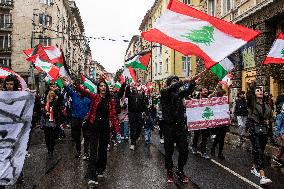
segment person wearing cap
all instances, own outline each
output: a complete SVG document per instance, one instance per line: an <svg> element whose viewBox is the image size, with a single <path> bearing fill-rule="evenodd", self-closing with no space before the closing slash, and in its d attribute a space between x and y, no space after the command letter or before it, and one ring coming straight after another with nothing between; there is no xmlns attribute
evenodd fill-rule
<svg viewBox="0 0 284 189"><path fill-rule="evenodd" d="M187 161L188 157L188 146L187 135L184 123L184 110L183 99L189 95L193 92L196 84L194 79L187 78L181 82L177 76L169 76L166 80L166 84L164 88L160 91L161 95L160 102L161 104L164 123L164 137L165 159L165 167L167 171L167 182L172 184L173 180L173 162L172 158L174 151L174 143L176 143L179 154L178 161L178 167L176 171L177 176L181 182L186 183L188 182L188 177L184 174L183 169ZM189 84L187 88L183 90L180 90L185 84Z"/></svg>

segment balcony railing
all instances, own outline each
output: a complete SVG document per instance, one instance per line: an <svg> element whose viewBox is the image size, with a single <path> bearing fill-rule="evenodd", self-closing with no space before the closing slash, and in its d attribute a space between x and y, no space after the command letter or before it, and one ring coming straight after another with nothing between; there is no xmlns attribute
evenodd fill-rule
<svg viewBox="0 0 284 189"><path fill-rule="evenodd" d="M11 53L11 49L12 51L11 47L7 47L3 48L4 47L0 47L0 53Z"/></svg>
<svg viewBox="0 0 284 189"><path fill-rule="evenodd" d="M9 9L13 8L13 0L0 0L0 8L5 8Z"/></svg>
<svg viewBox="0 0 284 189"><path fill-rule="evenodd" d="M13 23L1 23L0 26L0 30L5 31L11 31L13 26Z"/></svg>

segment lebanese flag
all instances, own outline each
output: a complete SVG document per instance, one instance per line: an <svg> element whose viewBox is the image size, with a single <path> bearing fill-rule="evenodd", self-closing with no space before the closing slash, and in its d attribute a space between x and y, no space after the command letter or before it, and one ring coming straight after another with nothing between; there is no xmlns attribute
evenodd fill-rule
<svg viewBox="0 0 284 189"><path fill-rule="evenodd" d="M284 62L284 35L283 33L279 33L268 54L263 63L264 64L268 64L272 63L279 64L283 64Z"/></svg>
<svg viewBox="0 0 284 189"><path fill-rule="evenodd" d="M127 67L129 68L125 67L124 66L124 70L122 76L123 74L124 78L126 78L130 79L130 82L133 83L137 84L136 76L135 72L132 67Z"/></svg>
<svg viewBox="0 0 284 189"><path fill-rule="evenodd" d="M97 93L97 86L89 79L85 76L83 75L81 75L81 79L83 83L84 86L88 89L89 89L89 91L93 93Z"/></svg>
<svg viewBox="0 0 284 189"><path fill-rule="evenodd" d="M129 58L131 59L126 60L126 64L125 62L126 67L130 67L139 69L143 70L147 70L147 68L151 58L151 53L149 52L143 55L134 55L136 56Z"/></svg>
<svg viewBox="0 0 284 189"><path fill-rule="evenodd" d="M209 69L222 81L219 82L229 87L231 83L231 81L232 76L231 72L234 68L234 64L227 58L226 58L220 62Z"/></svg>
<svg viewBox="0 0 284 189"><path fill-rule="evenodd" d="M261 33L239 25L234 24L206 14L191 7L177 0L170 0L167 8L164 13L156 22L153 29L142 33L142 37L147 41L159 43L176 50L187 56L190 55L195 55L203 59L205 63L205 67L208 69L225 58L256 37Z"/></svg>
<svg viewBox="0 0 284 189"><path fill-rule="evenodd" d="M37 59L37 56L39 56L41 60L43 60L50 63L57 64L55 63L62 64L64 63L63 58L61 50L59 48L52 46L44 46L41 44L39 44L33 48L28 49L24 50L25 55L26 53L27 58L26 60L33 62Z"/></svg>
<svg viewBox="0 0 284 189"><path fill-rule="evenodd" d="M62 52L59 48L52 46L44 46L43 48L47 56L51 63L55 64L56 63L63 64L63 59Z"/></svg>
<svg viewBox="0 0 284 189"><path fill-rule="evenodd" d="M50 63L44 61L39 58L39 56L38 56L35 61L34 64L37 70L42 71L48 74L46 75L50 78L51 82L53 82L58 78L59 74L60 68L59 68L56 66Z"/></svg>
<svg viewBox="0 0 284 189"><path fill-rule="evenodd" d="M5 79L8 75L12 74L16 76L19 81L21 85L21 89L24 90L27 88L27 85L25 80L18 74L12 70L8 68L2 67L0 67L0 79Z"/></svg>

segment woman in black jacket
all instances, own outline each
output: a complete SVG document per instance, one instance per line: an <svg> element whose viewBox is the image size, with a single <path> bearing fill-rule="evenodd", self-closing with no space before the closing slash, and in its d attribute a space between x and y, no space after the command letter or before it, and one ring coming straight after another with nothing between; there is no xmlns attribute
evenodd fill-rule
<svg viewBox="0 0 284 189"><path fill-rule="evenodd" d="M247 126L249 130L251 143L252 147L253 165L251 173L260 178L260 185L266 184L272 182L269 178L265 177L264 166L264 153L268 138L268 132L269 122L272 118L272 112L271 107L267 104L263 98L263 91L261 87L256 87L255 83L252 83L249 90L247 94L248 106L248 119Z"/></svg>

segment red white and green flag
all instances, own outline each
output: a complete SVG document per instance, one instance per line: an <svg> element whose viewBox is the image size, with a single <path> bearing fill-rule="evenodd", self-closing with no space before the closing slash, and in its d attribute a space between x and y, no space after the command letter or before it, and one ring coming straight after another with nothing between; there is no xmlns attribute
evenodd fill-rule
<svg viewBox="0 0 284 189"><path fill-rule="evenodd" d="M83 75L81 75L81 79L83 83L84 86L88 89L89 89L89 91L93 93L97 93L97 86L89 79L85 76Z"/></svg>
<svg viewBox="0 0 284 189"><path fill-rule="evenodd" d="M204 60L206 69L208 69L225 58L260 34L260 33L251 29L225 21L197 10L177 0L170 0L167 8L163 14L154 25L153 29L142 33L142 37L147 41L159 43L176 50L185 55L194 55L198 56Z"/></svg>
<svg viewBox="0 0 284 189"><path fill-rule="evenodd" d="M122 76L123 74L124 78L128 78L128 80L132 83L137 84L136 76L135 72L132 67L127 67L129 68L125 67L124 66L124 70Z"/></svg>
<svg viewBox="0 0 284 189"><path fill-rule="evenodd" d="M148 53L140 55L139 54L134 56L127 60L126 59L126 64L125 62L126 67L130 67L131 65L131 67L136 69L147 70L147 68L151 58L151 52L148 52Z"/></svg>
<svg viewBox="0 0 284 189"><path fill-rule="evenodd" d="M114 89L115 87L118 91L121 87L121 86L120 82L117 81L114 85Z"/></svg>
<svg viewBox="0 0 284 189"><path fill-rule="evenodd" d="M58 79L60 69L56 66L48 62L46 62L42 60L38 57L37 57L34 63L35 67L40 71L42 71L46 73L51 82L53 82Z"/></svg>
<svg viewBox="0 0 284 189"><path fill-rule="evenodd" d="M279 33L268 54L263 63L264 64L268 64L272 63L279 64L283 64L284 62L284 35L283 33Z"/></svg>
<svg viewBox="0 0 284 189"><path fill-rule="evenodd" d="M229 87L231 83L230 81L232 77L231 71L235 68L234 67L233 63L227 58L226 58L220 62L209 69L221 80L220 82L228 87Z"/></svg>
<svg viewBox="0 0 284 189"><path fill-rule="evenodd" d="M34 62L39 55L40 59L50 63L57 64L55 63L63 64L63 58L61 50L59 48L52 46L44 46L41 44L39 44L32 48L24 50L25 55L26 54L28 62L29 61Z"/></svg>

